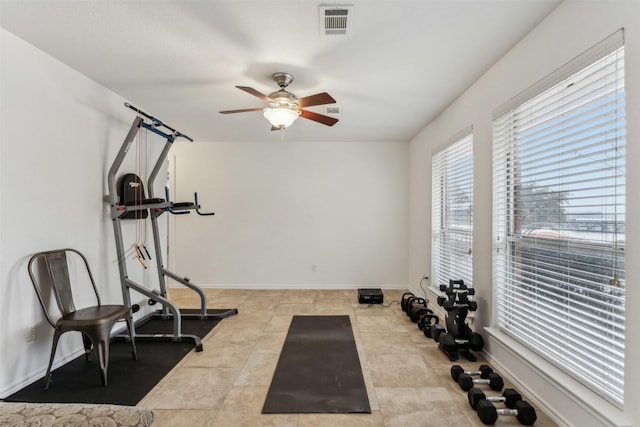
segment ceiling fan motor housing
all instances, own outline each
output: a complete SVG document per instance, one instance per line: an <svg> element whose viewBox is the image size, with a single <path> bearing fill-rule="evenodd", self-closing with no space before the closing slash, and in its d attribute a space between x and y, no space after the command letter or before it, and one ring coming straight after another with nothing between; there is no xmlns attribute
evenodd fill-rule
<svg viewBox="0 0 640 427"><path fill-rule="evenodd" d="M283 89L269 94L270 101L269 104L271 108L283 108L298 109L299 105L297 102L298 99L297 96Z"/></svg>

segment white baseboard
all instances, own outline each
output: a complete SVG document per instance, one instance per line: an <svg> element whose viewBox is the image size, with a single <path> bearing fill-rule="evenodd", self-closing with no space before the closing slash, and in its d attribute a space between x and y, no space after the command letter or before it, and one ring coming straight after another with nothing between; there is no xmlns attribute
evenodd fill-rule
<svg viewBox="0 0 640 427"><path fill-rule="evenodd" d="M47 366L43 366L31 372L27 377L20 381L11 385L0 391L0 395L3 399L9 396L45 376ZM52 366L52 372L59 367L75 359L84 353L84 350L81 346L78 350L54 362ZM42 384L43 388L44 384Z"/></svg>
<svg viewBox="0 0 640 427"><path fill-rule="evenodd" d="M252 284L198 284L199 287L203 289L228 289L251 290L355 290L361 288L373 288L385 290L399 290L406 289L406 285L365 285L343 284L324 284L320 285L314 284L305 285L301 284L292 284L288 285L278 284L273 284L256 283ZM181 288L183 286L172 281L169 285L170 288Z"/></svg>

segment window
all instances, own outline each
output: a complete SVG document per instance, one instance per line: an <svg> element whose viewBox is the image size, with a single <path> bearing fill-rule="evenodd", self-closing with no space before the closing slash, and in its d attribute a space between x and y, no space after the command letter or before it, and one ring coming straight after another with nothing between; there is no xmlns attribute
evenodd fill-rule
<svg viewBox="0 0 640 427"><path fill-rule="evenodd" d="M448 147L434 155L432 159L432 281L433 285L448 284L449 279L463 279L465 284L472 285L472 243L473 221L473 161L472 146L473 138L469 128L453 139Z"/></svg>
<svg viewBox="0 0 640 427"><path fill-rule="evenodd" d="M617 406L623 405L625 326L625 112L623 31L621 30L576 59L496 112L493 126L494 162L493 224L494 240L493 274L498 327Z"/></svg>

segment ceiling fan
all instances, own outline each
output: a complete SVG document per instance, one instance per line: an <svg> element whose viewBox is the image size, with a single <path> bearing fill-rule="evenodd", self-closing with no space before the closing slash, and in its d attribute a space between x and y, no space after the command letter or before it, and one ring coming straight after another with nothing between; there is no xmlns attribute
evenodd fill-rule
<svg viewBox="0 0 640 427"><path fill-rule="evenodd" d="M265 101L269 106L265 108L254 108L235 110L220 111L220 113L225 114L258 111L263 111L263 115L272 125L272 130L280 130L288 127L299 117L311 120L328 126L332 126L339 121L338 119L303 109L307 107L334 103L336 102L328 93L324 92L301 98L286 90L287 86L292 82L294 78L291 74L283 72L277 72L271 76L281 89L272 93L267 96L256 90L250 87L242 86L235 86L238 88Z"/></svg>

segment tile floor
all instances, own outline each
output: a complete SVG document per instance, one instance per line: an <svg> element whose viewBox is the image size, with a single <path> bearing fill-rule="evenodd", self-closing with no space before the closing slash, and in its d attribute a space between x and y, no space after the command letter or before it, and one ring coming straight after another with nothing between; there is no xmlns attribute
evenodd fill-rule
<svg viewBox="0 0 640 427"><path fill-rule="evenodd" d="M238 308L239 314L223 320L203 340L204 351L189 353L138 405L156 409L157 417L154 426L224 427L257 426L297 427L348 426L409 426L466 427L483 425L468 404L466 395L450 377L451 363L432 339L427 339L395 302L388 308L379 305L369 306L357 303L356 290L265 290L259 291L206 289L209 308ZM291 319L294 314L348 314L351 320L372 410L371 414L281 414L262 415L261 411ZM195 293L187 289L170 290L170 298L181 308L199 308ZM557 426L539 410L535 426L544 427ZM385 290L385 304L401 298L402 291ZM495 425L520 425L514 416L502 416ZM462 359L458 362L466 369L475 369L482 361L471 363Z"/></svg>

